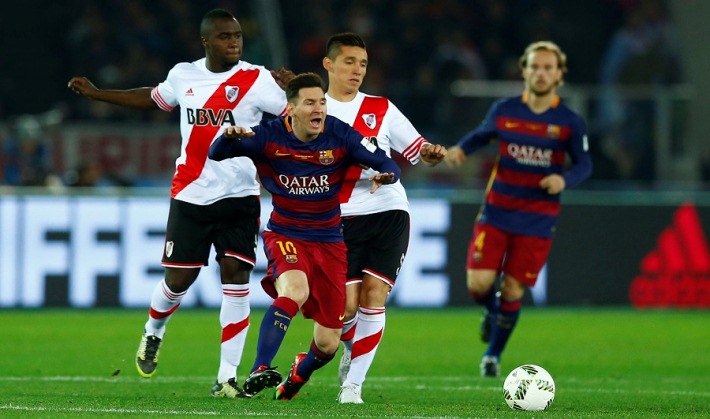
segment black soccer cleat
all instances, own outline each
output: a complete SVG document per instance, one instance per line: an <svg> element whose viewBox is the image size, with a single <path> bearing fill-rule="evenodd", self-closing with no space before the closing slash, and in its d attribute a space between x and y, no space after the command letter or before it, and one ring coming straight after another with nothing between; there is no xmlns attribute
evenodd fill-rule
<svg viewBox="0 0 710 419"><path fill-rule="evenodd" d="M143 334L136 356L136 366L140 375L145 378L149 378L153 376L157 367L159 351L162 341L161 339L153 335L147 336Z"/></svg>
<svg viewBox="0 0 710 419"><path fill-rule="evenodd" d="M257 370L253 371L245 381L243 388L248 397L252 397L266 388L275 387L281 382L282 376L276 369L276 367L269 367L262 364Z"/></svg>

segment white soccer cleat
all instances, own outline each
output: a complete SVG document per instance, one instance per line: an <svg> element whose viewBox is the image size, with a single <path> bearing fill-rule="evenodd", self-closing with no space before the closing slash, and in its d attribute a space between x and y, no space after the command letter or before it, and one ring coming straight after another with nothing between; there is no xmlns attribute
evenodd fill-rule
<svg viewBox="0 0 710 419"><path fill-rule="evenodd" d="M341 385L345 382L350 368L351 362L351 351L344 347L343 348L343 353L340 360L338 372L338 377Z"/></svg>
<svg viewBox="0 0 710 419"><path fill-rule="evenodd" d="M361 386L349 382L345 382L341 387L338 397L339 403L344 404L363 404L364 402L361 397Z"/></svg>

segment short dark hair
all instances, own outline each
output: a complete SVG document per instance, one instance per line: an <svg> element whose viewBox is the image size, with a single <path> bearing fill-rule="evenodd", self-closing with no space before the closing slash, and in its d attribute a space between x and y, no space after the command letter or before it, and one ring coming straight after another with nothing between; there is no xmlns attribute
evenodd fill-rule
<svg viewBox="0 0 710 419"><path fill-rule="evenodd" d="M308 73L302 73L292 78L288 83L286 87L286 96L289 103L294 103L299 96L300 90L304 88L317 87L321 88L325 93L325 84L322 78L318 75L309 71Z"/></svg>
<svg viewBox="0 0 710 419"><path fill-rule="evenodd" d="M326 56L332 60L334 60L340 52L341 46L349 46L360 47L366 50L366 45L363 39L357 34L350 32L346 32L342 33L336 34L329 38L326 44Z"/></svg>
<svg viewBox="0 0 710 419"><path fill-rule="evenodd" d="M203 17L201 21L200 28L200 33L202 37L207 38L210 27L215 20L220 19L236 19L231 13L223 9L212 9L206 13Z"/></svg>

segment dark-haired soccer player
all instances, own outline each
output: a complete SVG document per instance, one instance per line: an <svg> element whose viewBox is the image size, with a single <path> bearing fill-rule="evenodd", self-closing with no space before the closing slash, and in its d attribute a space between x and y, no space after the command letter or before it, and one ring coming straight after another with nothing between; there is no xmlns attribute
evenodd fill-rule
<svg viewBox="0 0 710 419"><path fill-rule="evenodd" d="M499 155L486 192L485 201L474 227L467 258L467 285L469 292L476 301L485 306L484 318L481 325L481 340L490 342L480 364L481 376L496 377L500 375L500 359L502 352L516 325L526 287L533 286L550 250L555 226L560 209L560 193L565 189L577 185L590 175L592 166L588 148L585 124L582 118L562 103L556 92L566 70L566 56L556 44L548 41L531 43L524 52L519 61L526 87L522 95L495 102L480 126L467 134L447 153L446 162L459 167L468 155L497 139ZM494 288L495 281L502 271L503 275L499 294ZM571 165L566 165L566 156L570 157Z"/></svg>
<svg viewBox="0 0 710 419"><path fill-rule="evenodd" d="M144 87L126 90L99 90L85 77L73 77L68 84L69 88L91 99L143 110L161 109L170 112L179 105L182 143L172 183L170 205L162 264L165 268L165 278L156 285L152 294L149 313L137 354L136 363L139 374L147 379L154 374L167 323L196 279L202 266L207 266L211 245L215 247L220 268L223 295L220 316L222 330L220 363L217 380L210 393L217 397L245 397L236 380L237 368L240 362L249 324L249 274L255 263L255 252L260 212L259 191L254 164L247 158L235 158L217 162L207 159L208 149L212 141L222 133L224 126L258 124L264 112L280 116L285 110L286 100L282 85L294 74L281 68L278 74L241 60L243 41L241 26L231 13L221 9L214 9L205 14L201 22L200 34L206 57L190 63L178 63L168 74L166 80L154 87Z"/></svg>
<svg viewBox="0 0 710 419"><path fill-rule="evenodd" d="M372 171L353 166L350 170L340 195L344 229L344 236L348 251L347 299L342 339L344 348L339 368L341 388L338 398L340 403L364 403L361 396L362 386L385 330L385 304L390 291L394 285L408 248L410 227L409 204L404 187L400 181L383 187L374 195L369 193L369 181ZM364 136L376 136L376 145L389 155L395 150L414 165L420 160L431 166L442 161L446 153L445 147L429 143L395 105L385 97L372 96L358 91L367 72L368 58L365 42L355 33L340 33L328 38L323 66L328 71L328 114L348 123Z"/></svg>
<svg viewBox="0 0 710 419"><path fill-rule="evenodd" d="M369 193L379 194L381 185L396 182L400 174L399 168L375 143L375 138L362 135L347 124L333 117L326 117L326 100L323 80L316 74L306 73L297 76L288 83L286 90L288 102L287 117L264 122L252 129L240 127L230 128L211 145L209 158L220 160L236 156L247 156L254 161L263 186L272 194L273 210L263 235L269 273L262 281L265 291L275 299L262 320L257 347L257 355L250 375L244 383L244 389L250 396L279 383L281 375L271 364L284 338L293 317L301 310L305 317L315 320L314 337L309 351L298 354L286 379L277 386L274 399L291 400L309 379L312 373L332 360L339 346L345 309L346 249L343 239L339 195L349 167L357 163L378 170L370 175L371 187Z"/></svg>

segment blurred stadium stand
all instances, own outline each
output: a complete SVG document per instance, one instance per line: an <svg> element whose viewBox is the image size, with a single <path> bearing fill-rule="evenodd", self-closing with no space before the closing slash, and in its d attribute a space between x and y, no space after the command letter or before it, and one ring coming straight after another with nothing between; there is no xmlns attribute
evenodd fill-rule
<svg viewBox="0 0 710 419"><path fill-rule="evenodd" d="M297 72L314 71L322 74L321 61L327 36L340 31L357 31L367 40L370 63L363 91L389 96L428 139L450 145L479 122L493 99L522 91L516 59L529 42L547 38L559 43L568 56L570 70L561 93L587 120L595 166L594 176L581 189L706 189L710 178L710 150L704 139L710 120L701 114L707 95L696 94L710 84L702 35L689 30L710 32L699 20L710 13L710 2L647 0L580 0L575 2L544 0L365 0L353 3L324 0L269 1L105 0L100 2L28 0L6 4L0 22L4 60L0 68L0 185L68 185L78 169L90 163L99 165L98 185L139 185L160 186L168 184L179 141L175 113L142 113L77 97L65 87L72 75L85 75L101 88L125 88L157 85L176 62L196 60L204 55L198 37L200 17L208 10L219 6L235 13L245 31L245 60L275 68L284 65ZM408 170L408 188L477 188L484 184L491 162L484 152L463 170Z"/></svg>

